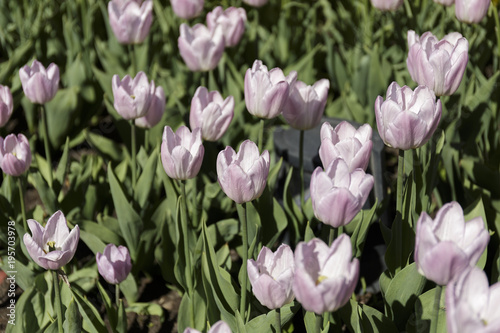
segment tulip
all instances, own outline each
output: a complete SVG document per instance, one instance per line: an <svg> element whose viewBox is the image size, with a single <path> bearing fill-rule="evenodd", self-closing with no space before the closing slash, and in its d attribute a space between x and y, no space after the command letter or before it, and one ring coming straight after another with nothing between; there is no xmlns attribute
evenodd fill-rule
<svg viewBox="0 0 500 333"><path fill-rule="evenodd" d="M34 60L31 66L25 66L19 70L19 74L25 96L33 103L38 104L44 104L53 99L58 90L59 80L60 78L58 66L53 63L50 64L47 69L38 61Z"/></svg>
<svg viewBox="0 0 500 333"><path fill-rule="evenodd" d="M196 17L200 15L203 10L204 4L204 0L170 0L171 5L174 12L177 16L183 19L191 19Z"/></svg>
<svg viewBox="0 0 500 333"><path fill-rule="evenodd" d="M289 97L283 111L283 116L289 125L298 130L306 130L311 129L318 125L320 122L324 112L330 84L327 79L322 79L310 86L301 81L298 81L291 87Z"/></svg>
<svg viewBox="0 0 500 333"><path fill-rule="evenodd" d="M325 312L331 312L336 310L348 302L357 284L359 272L359 262L356 258L352 259L352 251L350 238L346 234L342 234L336 239L335 239L330 247L321 240L316 237L308 242L300 242L297 246L295 252L295 272L293 284L293 290L297 299L305 310L314 312L320 315Z"/></svg>
<svg viewBox="0 0 500 333"><path fill-rule="evenodd" d="M183 23L180 27L180 36L178 39L178 45L181 56L190 70L195 71L210 71L216 67L222 56L225 44L222 26L218 26L212 31L202 24L197 24L191 28L187 24Z"/></svg>
<svg viewBox="0 0 500 333"><path fill-rule="evenodd" d="M201 128L202 138L208 141L218 141L226 131L233 118L234 112L234 99L231 95L224 100L218 91L213 91L209 92L205 87L199 87L196 91L191 103L190 120L190 125L192 129L199 127Z"/></svg>
<svg viewBox="0 0 500 333"><path fill-rule="evenodd" d="M165 126L163 134L163 141L161 147L161 160L165 171L170 178L182 180L190 179L196 177L200 169L203 160L204 152L204 148L202 144L201 132L201 128L195 128L192 133L186 126L179 127L175 134L169 126Z"/></svg>
<svg viewBox="0 0 500 333"><path fill-rule="evenodd" d="M446 6L450 6L454 4L455 2L455 0L432 0L436 3L441 4Z"/></svg>
<svg viewBox="0 0 500 333"><path fill-rule="evenodd" d="M352 172L349 172L349 167L343 159L339 158L329 164L325 172L321 167L316 168L311 177L310 188L310 192L313 209L315 215L320 221L333 227L337 227L345 225L349 223L363 207L373 186L374 182L373 176L365 173L362 169L356 169Z"/></svg>
<svg viewBox="0 0 500 333"><path fill-rule="evenodd" d="M7 123L11 116L13 111L13 98L10 90L8 86L6 86L0 85L0 127L2 127Z"/></svg>
<svg viewBox="0 0 500 333"><path fill-rule="evenodd" d="M368 123L361 126L356 130L349 122L343 121L333 129L332 125L327 122L323 123L320 133L321 141L319 152L320 158L324 167L326 167L334 160L339 157L343 159L347 164L349 168L349 173L358 168L365 170L367 169L372 147L372 128Z"/></svg>
<svg viewBox="0 0 500 333"><path fill-rule="evenodd" d="M0 168L7 174L13 176L18 176L25 172L29 169L32 159L32 155L29 143L26 137L22 134L15 135L11 134L4 138L0 137Z"/></svg>
<svg viewBox="0 0 500 333"><path fill-rule="evenodd" d="M129 1L111 0L108 4L109 23L118 41L123 44L138 44L143 42L149 33L152 21L153 0L145 0L141 5L140 1Z"/></svg>
<svg viewBox="0 0 500 333"><path fill-rule="evenodd" d="M386 145L404 150L421 147L431 138L439 123L441 116L441 100L436 101L436 98L432 90L424 86L419 86L413 91L407 86L400 87L395 81L388 88L385 102L381 96L378 96L375 102L375 113L377 125L380 136Z"/></svg>
<svg viewBox="0 0 500 333"><path fill-rule="evenodd" d="M30 218L27 222L32 234L26 233L23 238L27 251L35 263L48 270L57 270L68 263L74 256L78 244L80 231L77 224L70 233L65 216L61 211L58 211L49 218L45 228L36 221Z"/></svg>
<svg viewBox="0 0 500 333"><path fill-rule="evenodd" d="M228 324L221 320L212 325L211 327L208 331L207 333L232 333L232 332ZM195 329L187 327L184 331L184 333L201 333L201 332Z"/></svg>
<svg viewBox="0 0 500 333"><path fill-rule="evenodd" d="M437 96L448 95L452 95L458 88L462 79L468 60L468 41L461 34L456 32L448 34L440 41L430 32L426 32L420 37L412 30L408 30L408 40L409 52L407 60L407 66L412 79L420 85L425 85L432 89Z"/></svg>
<svg viewBox="0 0 500 333"><path fill-rule="evenodd" d="M249 259L247 263L248 274L252 288L253 293L260 303L270 309L277 309L293 301L294 297L292 286L295 269L294 258L291 248L287 244L282 244L275 253L265 246L261 250L256 261Z"/></svg>
<svg viewBox="0 0 500 333"><path fill-rule="evenodd" d="M247 69L245 76L244 90L246 107L251 114L261 118L270 119L277 117L282 111L289 96L290 86L295 83L298 73L292 70L286 78L280 68L275 68L270 71L267 68L260 60L255 60L251 69Z"/></svg>
<svg viewBox="0 0 500 333"><path fill-rule="evenodd" d="M118 284L125 280L130 272L132 267L130 255L128 249L123 246L117 246L113 244L108 244L104 249L103 253L98 252L96 255L96 261L99 273L109 284Z"/></svg>
<svg viewBox="0 0 500 333"><path fill-rule="evenodd" d="M371 4L376 8L380 10L387 11L393 11L398 9L403 4L403 0L371 0Z"/></svg>
<svg viewBox="0 0 500 333"><path fill-rule="evenodd" d="M135 125L144 128L151 128L158 124L162 117L164 113L165 109L166 100L163 88L160 86L156 87L154 95L152 97L151 103L147 112L145 116L135 119Z"/></svg>
<svg viewBox="0 0 500 333"><path fill-rule="evenodd" d="M246 11L242 8L229 7L224 11L221 6L215 7L215 9L208 13L206 18L208 29L213 30L218 25L222 25L225 42L225 47L232 47L238 44L245 30L245 23L247 20Z"/></svg>
<svg viewBox="0 0 500 333"><path fill-rule="evenodd" d="M266 4L269 0L244 0L242 1L249 5L255 7L261 7Z"/></svg>
<svg viewBox="0 0 500 333"><path fill-rule="evenodd" d="M217 159L217 172L219 184L228 197L239 204L251 201L261 196L265 188L270 166L269 153L266 149L259 157L259 151L256 144L250 140L246 140L241 144L238 154L230 147L228 147L219 153Z"/></svg>
<svg viewBox="0 0 500 333"><path fill-rule="evenodd" d="M128 74L120 82L119 75L114 75L112 79L112 87L114 99L114 106L116 110L124 119L129 120L139 118L145 116L149 109L155 94L155 86L154 82L148 83L148 78L144 72L139 72L133 80Z"/></svg>
<svg viewBox="0 0 500 333"><path fill-rule="evenodd" d="M426 212L422 212L417 222L416 231L415 251L414 256L416 265L419 273L439 285L446 285L459 273L469 266L476 264L488 244L490 236L484 225L483 219L479 216L465 223L463 211L460 205L456 202L451 202L443 206L438 212L433 221Z"/></svg>
<svg viewBox="0 0 500 333"><path fill-rule="evenodd" d="M478 23L486 16L491 0L455 0L455 12L457 19L462 22L469 23Z"/></svg>
<svg viewBox="0 0 500 333"><path fill-rule="evenodd" d="M480 333L491 333L500 332L500 281L489 287L488 279L484 271L476 267L472 267L462 273L455 279L447 285L446 292L446 306L447 328L448 333L467 333L471 332Z"/></svg>

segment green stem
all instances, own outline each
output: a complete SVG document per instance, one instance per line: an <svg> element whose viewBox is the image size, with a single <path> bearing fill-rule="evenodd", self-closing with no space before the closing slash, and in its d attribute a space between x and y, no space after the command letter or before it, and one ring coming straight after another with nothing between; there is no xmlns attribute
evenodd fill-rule
<svg viewBox="0 0 500 333"><path fill-rule="evenodd" d="M128 45L128 49L131 65L132 77L135 77L137 68L136 66L136 62L134 46L132 45Z"/></svg>
<svg viewBox="0 0 500 333"><path fill-rule="evenodd" d="M120 292L119 284L116 284L115 287L115 299L117 308L119 308Z"/></svg>
<svg viewBox="0 0 500 333"><path fill-rule="evenodd" d="M63 324L62 307L60 291L58 277L57 271L53 270L52 273L55 295L55 306L57 315L58 327L58 331L59 333L63 333Z"/></svg>
<svg viewBox="0 0 500 333"><path fill-rule="evenodd" d="M262 152L263 146L264 126L265 128L265 123L264 119L260 119L260 124L259 122L260 127L258 135L258 146L259 152Z"/></svg>
<svg viewBox="0 0 500 333"><path fill-rule="evenodd" d="M304 210L304 203L305 205L304 198L304 168L303 164L304 154L303 150L304 142L304 130L300 130L299 147L299 160L300 180L300 199L301 209Z"/></svg>
<svg viewBox="0 0 500 333"><path fill-rule="evenodd" d="M135 127L134 120L130 120L131 130L131 147L132 163L131 167L132 171L132 185L134 189L136 184L137 179L136 160L136 131Z"/></svg>
<svg viewBox="0 0 500 333"><path fill-rule="evenodd" d="M193 300L194 290L192 277L191 256L189 247L188 232L188 219L187 200L185 187L185 181L181 179L181 186L182 198L183 198L182 202L183 210L184 214L181 214L181 218L183 238L185 258L186 267L185 271L186 275L187 291L190 298L190 327L194 327L195 323L194 316L194 304Z"/></svg>
<svg viewBox="0 0 500 333"><path fill-rule="evenodd" d="M328 244L330 247L332 243L337 237L338 239L339 233L339 228L331 227L330 230L329 238L329 242Z"/></svg>
<svg viewBox="0 0 500 333"><path fill-rule="evenodd" d="M241 287L240 310L241 317L245 317L247 289L248 279L247 269L248 253L248 243L247 226L246 207L246 203L241 204L237 204L237 209L241 224L242 240L243 246L242 269L242 283Z"/></svg>
<svg viewBox="0 0 500 333"><path fill-rule="evenodd" d="M24 198L24 190L22 184L21 177L17 177L17 184L19 192L20 197L20 201L22 217L23 226L26 232L27 232L27 222L25 209Z"/></svg>
<svg viewBox="0 0 500 333"><path fill-rule="evenodd" d="M281 315L280 308L277 308L275 311L276 315L275 316L275 323L276 333L281 333Z"/></svg>
<svg viewBox="0 0 500 333"><path fill-rule="evenodd" d="M259 12L257 8L254 8L254 12L255 18L254 17L255 33L255 51L256 59L259 59L259 36L258 32L259 24Z"/></svg>
<svg viewBox="0 0 500 333"><path fill-rule="evenodd" d="M197 189L197 177L194 177L192 180L193 185L192 206L193 217L192 218L191 224L195 230L196 230L199 224L198 211Z"/></svg>
<svg viewBox="0 0 500 333"><path fill-rule="evenodd" d="M442 286L437 284L435 292L434 304L433 315L433 319L431 323L431 326L430 333L437 333L438 322L439 318L440 302L442 290Z"/></svg>
<svg viewBox="0 0 500 333"><path fill-rule="evenodd" d="M403 204L403 183L405 170L404 167L404 150L400 149L399 148L398 167L397 189L396 205L397 213L399 213L402 218Z"/></svg>
<svg viewBox="0 0 500 333"><path fill-rule="evenodd" d="M50 146L48 134L48 130L46 118L45 109L43 105L40 105L40 111L41 115L42 127L44 139L44 145L47 163L49 167L49 185L52 189L53 178L52 171L52 161L50 153Z"/></svg>
<svg viewBox="0 0 500 333"><path fill-rule="evenodd" d="M150 131L149 129L145 129L144 134L144 147L146 152L148 152L149 148L149 131Z"/></svg>
<svg viewBox="0 0 500 333"><path fill-rule="evenodd" d="M316 314L316 331L317 333L321 333L322 332L323 316L324 315L320 315Z"/></svg>

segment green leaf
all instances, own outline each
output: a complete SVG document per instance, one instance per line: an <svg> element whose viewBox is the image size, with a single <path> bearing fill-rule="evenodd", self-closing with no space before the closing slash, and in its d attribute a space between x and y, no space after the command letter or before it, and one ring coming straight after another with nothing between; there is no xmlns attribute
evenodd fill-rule
<svg viewBox="0 0 500 333"><path fill-rule="evenodd" d="M52 214L56 212L58 203L56 196L53 191L48 185L39 172L34 173L30 173L28 177L28 181L36 188L39 195L46 209L47 213Z"/></svg>
<svg viewBox="0 0 500 333"><path fill-rule="evenodd" d="M436 287L419 296L415 303L414 314L410 317L406 326L406 332L411 333L428 332L431 326L431 322L435 315L433 310L434 306L434 302ZM443 286L441 295L439 311L439 316L437 328L437 332L446 332L445 289Z"/></svg>
<svg viewBox="0 0 500 333"><path fill-rule="evenodd" d="M89 247L91 251L95 254L98 252L102 253L106 245L101 241L99 237L84 230L80 230L80 239Z"/></svg>
<svg viewBox="0 0 500 333"><path fill-rule="evenodd" d="M78 305L79 311L83 318L83 330L86 331L100 333L106 333L107 331L105 325L100 316L99 312L90 301L89 301L81 295L79 293L76 289L71 289L74 298Z"/></svg>
<svg viewBox="0 0 500 333"><path fill-rule="evenodd" d="M474 218L481 217L484 224L485 230L488 230L487 219L485 210L483 202L481 197L478 197L474 202L464 209L464 220L467 222ZM487 257L487 251L488 247L486 246L483 252L476 265L478 268L484 269L486 263Z"/></svg>
<svg viewBox="0 0 500 333"><path fill-rule="evenodd" d="M116 327L116 332L119 333L127 333L127 315L126 315L124 303L122 299L119 300L118 315Z"/></svg>
<svg viewBox="0 0 500 333"><path fill-rule="evenodd" d="M104 304L110 325L112 328L116 327L117 315L117 313L113 305L113 303L107 292L99 282L97 282L97 286L103 302Z"/></svg>
<svg viewBox="0 0 500 333"><path fill-rule="evenodd" d="M276 320L276 310L272 310L265 314L260 315L254 318L247 323L245 327L248 332L265 332L270 330L270 327L274 327ZM289 323L289 322L300 308L299 303L293 302L283 306L280 310L281 324L282 327Z"/></svg>
<svg viewBox="0 0 500 333"><path fill-rule="evenodd" d="M52 100L45 104L48 134L50 142L53 147L58 148L63 142L63 141L75 126L75 120L77 119L79 111L79 102L80 86L74 86L64 89L60 89Z"/></svg>
<svg viewBox="0 0 500 333"><path fill-rule="evenodd" d="M76 300L72 299L66 311L65 316L65 320L63 325L64 329L65 332L80 333L81 331L82 321L80 315L78 311L78 306L75 301Z"/></svg>
<svg viewBox="0 0 500 333"><path fill-rule="evenodd" d="M369 211L363 209L360 213L359 212L351 223L356 223L356 227L351 237L351 242L355 251L355 257L360 257L363 251L364 243L368 233L369 228L374 221L374 216L378 206L378 202L377 200Z"/></svg>
<svg viewBox="0 0 500 333"><path fill-rule="evenodd" d="M137 300L138 296L138 291L137 284L133 275L134 274L129 274L126 279L119 284L120 289L129 304L133 303Z"/></svg>
<svg viewBox="0 0 500 333"><path fill-rule="evenodd" d="M57 169L55 175L55 180L57 180L59 184L59 189L63 186L65 179L69 163L68 164L69 158L69 137L66 137L66 142L63 153L59 161Z"/></svg>
<svg viewBox="0 0 500 333"><path fill-rule="evenodd" d="M134 190L134 200L138 203L140 207L144 207L148 199L151 189L156 170L159 152L157 147L151 154L148 159L145 166L143 171L138 180L136 186Z"/></svg>
<svg viewBox="0 0 500 333"><path fill-rule="evenodd" d="M101 135L99 135L89 131L87 131L85 136L88 143L94 148L101 153L110 158L114 161L119 161L130 160L128 152L124 146L117 143Z"/></svg>

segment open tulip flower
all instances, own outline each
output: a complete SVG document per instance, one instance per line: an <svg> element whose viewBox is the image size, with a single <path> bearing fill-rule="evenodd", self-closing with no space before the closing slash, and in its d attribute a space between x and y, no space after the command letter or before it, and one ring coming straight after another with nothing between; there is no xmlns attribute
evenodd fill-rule
<svg viewBox="0 0 500 333"><path fill-rule="evenodd" d="M108 244L104 249L103 253L98 252L96 255L96 261L99 273L109 284L118 284L125 280L130 272L132 267L130 255L128 249L123 246L117 246L113 244Z"/></svg>
<svg viewBox="0 0 500 333"><path fill-rule="evenodd" d="M59 86L60 75L58 66L52 62L47 69L38 61L34 60L31 66L25 66L19 70L19 74L25 96L33 103L38 104L44 104L53 99L58 90Z"/></svg>
<svg viewBox="0 0 500 333"><path fill-rule="evenodd" d="M13 176L18 176L25 172L29 169L32 159L32 155L29 143L26 137L22 134L15 135L11 134L4 139L0 136L0 168L7 174Z"/></svg>
<svg viewBox="0 0 500 333"><path fill-rule="evenodd" d="M348 224L362 208L367 199L370 192L373 187L374 181L373 176L365 173L362 169L356 169L350 173L347 163L342 158L338 158L329 164L325 171L320 167L316 168L311 177L310 188L311 198L314 214L320 221L333 227L338 227Z"/></svg>
<svg viewBox="0 0 500 333"><path fill-rule="evenodd" d="M219 6L207 14L206 19L208 28L212 30L218 25L222 25L225 42L225 47L232 47L238 44L245 30L245 24L247 20L246 11L242 8L230 7L225 10L220 6Z"/></svg>
<svg viewBox="0 0 500 333"><path fill-rule="evenodd" d="M445 286L458 274L468 267L476 264L487 246L490 237L488 232L485 228L483 219L479 216L465 223L463 211L460 205L456 202L451 202L443 206L438 212L434 220L430 218L427 213L422 212L416 226L415 256L415 262L419 273L439 285Z"/></svg>
<svg viewBox="0 0 500 333"><path fill-rule="evenodd" d="M346 234L342 234L336 239L335 239L330 247L321 240L316 237L308 242L300 242L297 246L295 252L295 265L296 267L293 284L293 290L297 299L305 310L314 312L320 315L326 312L331 312L337 310L348 302L355 288L358 281L359 269L359 262L356 258L352 259L352 251L350 238Z"/></svg>
<svg viewBox="0 0 500 333"><path fill-rule="evenodd" d="M146 0L141 3L141 0L132 0L128 1L118 0L111 0L108 4L109 23L118 41L123 44L138 44L143 42L149 33L152 22L153 0Z"/></svg>
<svg viewBox="0 0 500 333"><path fill-rule="evenodd" d="M155 125L159 123L165 111L166 97L163 88L160 86L156 87L154 95L152 97L151 103L146 114L142 117L135 119L135 125L144 128L151 128L155 126Z"/></svg>
<svg viewBox="0 0 500 333"><path fill-rule="evenodd" d="M114 106L116 110L124 119L129 120L139 118L145 116L149 109L155 95L155 85L153 81L149 83L146 74L143 72L139 72L133 80L128 74L121 81L118 75L114 75L112 79L112 88L114 99Z"/></svg>
<svg viewBox="0 0 500 333"><path fill-rule="evenodd" d="M491 2L491 0L455 0L455 14L458 20L462 22L469 23L479 23L486 15Z"/></svg>
<svg viewBox="0 0 500 333"><path fill-rule="evenodd" d="M80 231L77 224L70 233L64 213L58 211L49 218L45 228L36 221L30 218L27 222L32 233L32 237L27 232L23 238L27 251L35 263L48 270L57 270L68 263L73 257L76 251L80 235Z"/></svg>
<svg viewBox="0 0 500 333"><path fill-rule="evenodd" d="M320 158L324 167L326 167L334 160L339 157L343 159L348 164L350 173L358 168L366 170L370 157L372 146L372 127L368 124L364 124L357 129L348 122L342 121L334 129L331 124L327 122L323 123L320 133L321 141L319 152Z"/></svg>
<svg viewBox="0 0 500 333"><path fill-rule="evenodd" d="M467 333L471 332L484 333L495 333L500 332L500 281L489 287L488 279L484 271L476 267L472 267L466 270L446 286L446 307L447 329L448 333Z"/></svg>
<svg viewBox="0 0 500 333"><path fill-rule="evenodd" d="M408 70L413 80L420 85L424 85L433 90L436 96L451 95L457 90L461 82L468 60L468 41L458 32L447 34L442 40L438 40L431 32L427 32L419 37L413 30L409 30L407 36L409 51L407 61Z"/></svg>
<svg viewBox="0 0 500 333"><path fill-rule="evenodd" d="M287 244L281 244L274 254L269 248L264 246L261 250L256 261L250 258L247 262L247 267L249 279L252 286L253 293L260 303L270 309L277 309L293 301L294 297L292 288L293 278L295 270L294 257L292 250Z"/></svg>
<svg viewBox="0 0 500 333"><path fill-rule="evenodd" d="M6 86L0 85L0 127L2 127L7 123L11 116L13 111L13 98L10 90L8 86Z"/></svg>
<svg viewBox="0 0 500 333"><path fill-rule="evenodd" d="M208 29L204 24L197 24L191 28L187 24L183 23L180 27L180 35L178 39L178 46L180 54L187 66L192 71L209 71L214 69L218 64L223 54L225 45L223 30L223 26L217 26L212 30Z"/></svg>
<svg viewBox="0 0 500 333"><path fill-rule="evenodd" d="M386 145L405 150L421 147L431 138L437 127L441 117L441 100L436 101L436 98L433 92L427 87L423 86L419 86L413 91L407 86L400 87L395 81L388 88L385 102L381 96L378 96L375 102L375 115L379 134Z"/></svg>
<svg viewBox="0 0 500 333"><path fill-rule="evenodd" d="M203 10L204 4L204 0L171 0L170 3L175 14L179 17L183 19L191 19L196 17L200 15Z"/></svg>
<svg viewBox="0 0 500 333"><path fill-rule="evenodd" d="M201 127L202 138L208 141L217 141L223 136L230 124L234 115L234 99L231 95L224 100L218 91L213 91L209 92L207 88L199 86L197 89L191 102L190 117L190 127L193 128Z"/></svg>
<svg viewBox="0 0 500 333"><path fill-rule="evenodd" d="M376 8L380 10L387 11L392 11L396 10L403 4L403 0L371 0L372 5Z"/></svg>
<svg viewBox="0 0 500 333"><path fill-rule="evenodd" d="M220 320L210 327L210 328L207 333L232 333L232 332L228 324L221 320ZM201 332L195 329L187 327L184 331L184 333L201 333Z"/></svg>
<svg viewBox="0 0 500 333"><path fill-rule="evenodd" d="M259 157L259 151L257 145L250 140L246 140L241 145L238 153L235 152L232 147L228 147L219 153L217 159L217 172L219 184L226 195L238 204L249 202L261 196L265 188L269 172L270 162L269 152L266 149Z"/></svg>

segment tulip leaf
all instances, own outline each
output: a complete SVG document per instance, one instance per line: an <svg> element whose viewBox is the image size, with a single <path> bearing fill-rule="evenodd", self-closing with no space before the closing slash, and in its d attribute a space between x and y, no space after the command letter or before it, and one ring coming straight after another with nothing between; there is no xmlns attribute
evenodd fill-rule
<svg viewBox="0 0 500 333"><path fill-rule="evenodd" d="M155 251L155 258L161 269L162 276L165 280L167 282L174 285L176 282L174 271L174 265L170 264L175 261L175 255L176 249L175 244L176 230L175 223L172 223L171 213L168 208L169 203L168 198L163 200L156 210L151 218L158 227L160 235L160 242Z"/></svg>
<svg viewBox="0 0 500 333"><path fill-rule="evenodd" d="M192 253L185 253L184 238L183 236L185 231L182 226L182 218L187 218L180 215L184 215L183 210L181 207L183 198L182 196L179 196L177 202L176 210L175 227L176 227L175 232L176 237L175 242L176 246L174 254L175 261L174 268L174 274L178 283L181 285L185 292L189 292L186 278L187 274L186 273L188 269L191 269L191 267L187 267L186 262L186 256Z"/></svg>
<svg viewBox="0 0 500 333"><path fill-rule="evenodd" d="M106 333L107 331L106 327L101 317L99 312L89 300L81 295L79 293L75 288L71 289L73 296L75 300L78 305L79 311L83 318L83 327L82 327L84 331L100 333Z"/></svg>
<svg viewBox="0 0 500 333"><path fill-rule="evenodd" d="M80 226L80 229L85 231L99 238L102 242L107 243L112 243L117 245L125 243L124 242L121 236L114 231L110 229L103 224L99 224L92 221L85 220L81 220L76 223Z"/></svg>
<svg viewBox="0 0 500 333"><path fill-rule="evenodd" d="M304 237L304 241L307 242L314 238L315 238L315 234L310 225L310 221L308 221L306 225Z"/></svg>
<svg viewBox="0 0 500 333"><path fill-rule="evenodd" d="M66 141L63 153L59 161L57 169L55 175L55 180L57 180L58 184L58 190L56 190L57 194L60 190L60 189L64 184L68 168L69 162L68 164L69 158L69 137L66 137Z"/></svg>
<svg viewBox="0 0 500 333"><path fill-rule="evenodd" d="M476 88L474 95L467 94L466 97L465 103L469 108L470 110L474 110L482 103L487 103L490 99L492 93L497 86L497 81L500 73L498 70L494 75L490 77L487 81L483 82L481 86Z"/></svg>
<svg viewBox="0 0 500 333"><path fill-rule="evenodd" d="M63 325L65 333L66 332L78 333L81 332L81 328L82 324L79 312L78 311L78 305L77 305L75 300L73 298L70 302L65 314L65 320Z"/></svg>
<svg viewBox="0 0 500 333"><path fill-rule="evenodd" d="M50 142L53 147L58 148L63 142L67 135L71 134L71 130L76 128L78 124L77 120L79 111L79 102L80 86L74 86L64 89L59 89L58 91L52 100L45 104L45 110L48 134Z"/></svg>
<svg viewBox="0 0 500 333"><path fill-rule="evenodd" d="M124 303L122 299L119 300L118 312L118 316L116 326L116 332L119 333L127 333L127 315L126 315Z"/></svg>
<svg viewBox="0 0 500 333"><path fill-rule="evenodd" d="M101 135L93 133L94 132L87 131L85 135L87 142L94 148L98 151L114 161L122 161L130 159L128 153L124 147L124 146L117 143Z"/></svg>
<svg viewBox="0 0 500 333"><path fill-rule="evenodd" d="M428 332L431 327L431 323L435 316L433 308L434 308L434 302L436 287L419 296L415 303L413 315L408 321L406 325L406 331L409 333ZM436 332L446 332L445 290L444 286L441 295L437 328Z"/></svg>
<svg viewBox="0 0 500 333"><path fill-rule="evenodd" d="M288 217L288 222L293 225L291 227L292 239L294 243L298 243L301 239L303 234L304 234L303 229L305 226L304 220L302 213L297 205L294 201L291 194L290 190L290 185L294 168L290 166L285 182L283 194L283 203L286 213Z"/></svg>
<svg viewBox="0 0 500 333"><path fill-rule="evenodd" d="M356 223L356 227L354 231L351 236L351 240L353 247L355 250L354 256L357 258L361 257L363 251L364 243L371 225L375 221L374 217L376 211L378 207L378 201L376 201L370 210L361 210L361 212L357 214L353 221L350 223Z"/></svg>
<svg viewBox="0 0 500 333"><path fill-rule="evenodd" d="M196 289L193 296L193 300L189 297L188 293L184 293L181 302L179 309L178 316L178 324L179 332L183 332L185 328L190 327L198 329L203 331L206 324L206 305L203 296ZM194 311L193 316L195 322L191 324L190 320L191 312ZM189 303L193 302L193 304Z"/></svg>
<svg viewBox="0 0 500 333"><path fill-rule="evenodd" d="M343 322L354 332L376 333L380 332L387 333L395 333L399 332L393 322L387 317L377 310L366 305L361 305L351 298L348 303L338 310L338 313Z"/></svg>
<svg viewBox="0 0 500 333"><path fill-rule="evenodd" d="M114 328L116 327L117 319L117 313L114 306L112 301L108 294L108 293L98 281L97 282L97 286L102 299L105 307L107 316L111 327Z"/></svg>
<svg viewBox="0 0 500 333"><path fill-rule="evenodd" d="M31 173L28 177L28 181L36 188L39 195L46 209L47 213L52 214L57 211L57 200L56 196L53 191L42 177L39 171L35 173Z"/></svg>
<svg viewBox="0 0 500 333"><path fill-rule="evenodd" d="M482 198L480 195L474 202L464 209L464 220L467 222L474 218L481 217L483 221L485 229L488 231L487 219L485 210ZM485 266L487 258L487 252L488 246L486 246L483 252L476 265L478 267L483 270Z"/></svg>
<svg viewBox="0 0 500 333"><path fill-rule="evenodd" d="M126 299L129 304L133 303L137 300L138 296L138 288L133 274L129 274L124 281L123 281L119 284L121 292L122 292Z"/></svg>
<svg viewBox="0 0 500 333"><path fill-rule="evenodd" d="M274 326L276 321L276 310L273 310L258 316L249 321L245 326L248 332L262 332L269 331L269 328ZM299 303L295 302L291 302L291 303L284 305L280 310L281 326L283 327L289 323L300 308Z"/></svg>
<svg viewBox="0 0 500 333"><path fill-rule="evenodd" d="M140 207L144 207L148 199L154 178L157 165L158 157L158 148L156 148L151 154L147 161L145 166L137 182L136 186L134 190L134 200L138 203Z"/></svg>

